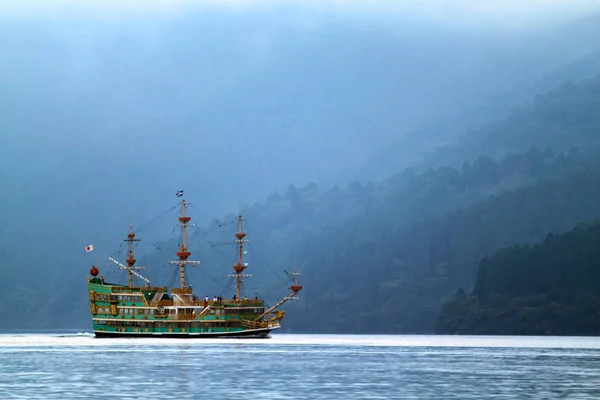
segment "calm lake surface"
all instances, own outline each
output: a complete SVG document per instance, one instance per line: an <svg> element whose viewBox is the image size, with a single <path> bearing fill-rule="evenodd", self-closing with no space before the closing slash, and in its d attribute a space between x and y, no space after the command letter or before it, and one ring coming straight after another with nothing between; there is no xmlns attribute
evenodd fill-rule
<svg viewBox="0 0 600 400"><path fill-rule="evenodd" d="M510 399L600 399L600 338L441 336L304 335L280 334L264 340L97 339L87 333L26 334L0 333L0 399L146 398L169 399Z"/></svg>

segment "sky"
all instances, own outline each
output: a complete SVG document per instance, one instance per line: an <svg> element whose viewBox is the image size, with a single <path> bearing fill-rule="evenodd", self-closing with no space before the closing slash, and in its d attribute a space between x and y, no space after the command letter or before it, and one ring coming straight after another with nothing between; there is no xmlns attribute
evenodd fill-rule
<svg viewBox="0 0 600 400"><path fill-rule="evenodd" d="M287 8L295 7L311 12L316 18L319 14L338 13L358 14L364 16L371 13L398 16L412 15L464 24L502 23L515 25L559 21L580 16L600 8L599 2L594 0L489 0L484 1L474 0L288 0L284 2L276 0L106 0L25 0L21 1L1 0L0 5L0 12L6 15L73 11L87 13L101 17L117 18L124 15L153 13L164 16L201 9L217 9L232 12L245 12L249 10Z"/></svg>

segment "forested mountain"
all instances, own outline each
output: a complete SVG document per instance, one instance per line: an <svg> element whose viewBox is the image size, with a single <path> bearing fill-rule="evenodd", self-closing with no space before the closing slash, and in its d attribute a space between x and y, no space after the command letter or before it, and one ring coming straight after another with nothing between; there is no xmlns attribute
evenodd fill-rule
<svg viewBox="0 0 600 400"><path fill-rule="evenodd" d="M560 235L549 234L543 242L531 246L515 245L499 251L481 261L473 294L467 294L462 290L457 292L451 301L444 305L438 319L436 330L441 333L460 334L475 334L600 335L600 221L592 224L582 224L567 233Z"/></svg>
<svg viewBox="0 0 600 400"><path fill-rule="evenodd" d="M441 24L408 13L399 20L423 22L418 28L370 15L368 19L332 12L327 18L307 21L278 9L281 24L256 9L239 13L217 9L153 19L117 18L108 34L101 16L80 15L75 23L67 13L48 17L16 16L0 26L0 42L12 63L1 65L0 124L0 279L6 286L0 297L0 327L85 326L90 318L83 280L91 264L99 263L107 280L121 279L114 265L104 261L107 254L124 257L122 242L130 216L141 242L136 253L149 278L164 284L172 282L176 270L166 264L177 248L175 190L185 189L197 227L191 234L193 256L204 263L189 270L190 282L204 295L227 294L233 256L233 212L241 202L250 241L247 257L254 277L246 282L246 290L277 299L289 283L284 270L299 269L306 287L286 326L294 330L407 332L432 331L439 306L459 288L471 289L480 258L512 243L534 243L550 232L561 232L600 215L595 202L599 170L600 78L580 81L596 70L598 23L487 29ZM99 260L81 249L92 242L98 250ZM551 91L539 90L569 80ZM524 97L531 99L526 105L514 102Z"/></svg>
<svg viewBox="0 0 600 400"><path fill-rule="evenodd" d="M363 184L356 182L344 187L321 188L315 182L302 187L289 186L284 194L274 193L264 202L242 207L250 240L247 258L254 276L244 284L248 293L266 295L271 302L284 295L288 280L283 270L300 269L305 287L299 303L288 307L294 316L285 324L292 330L307 330L319 325L319 331L340 332L344 331L415 332L433 331L436 316L442 303L458 289L472 287L480 258L509 245L535 243L551 232L564 232L580 222L600 217L600 161L600 151L593 147L598 131L586 128L590 118L572 119L570 127L581 132L578 143L584 147L564 152L564 143L547 139L545 148L532 147L527 152L508 154L498 160L483 155L458 167L441 167L420 172L410 169L378 183ZM204 261L201 266L189 269L190 282L205 295L229 295L231 287L227 277L235 258L233 235L235 214L230 214L192 231L190 247L196 258ZM139 260L150 267L145 273L156 282L174 283L177 271L165 262L173 257L179 238L172 226L177 210L173 207L145 226L138 226L138 237L143 239L137 252L149 254ZM51 316L53 321L85 320L87 316L87 298L73 289L37 293L21 285L12 289L13 299L17 297L23 314L34 312L33 302L24 300L43 293L49 301L45 310L50 316L58 303L75 302L74 315ZM504 124L506 136L521 131L522 124L533 119L532 114L524 113ZM69 288L80 287L80 275L67 278L50 277L42 282L58 286L67 279ZM112 264L103 261L101 269L108 280L122 279ZM567 110L570 104L559 99L566 93L558 89L549 95L548 104L560 104ZM163 238L151 235L152 224L170 225ZM195 202L190 210L195 217L207 213ZM17 271L2 270L3 279L12 280ZM548 116L541 107L533 112L540 120ZM8 297L0 305L6 311L12 302ZM115 255L125 257L122 245ZM581 83L593 87L597 80ZM554 108L553 117L564 111ZM523 145L517 142L514 149L518 151ZM582 87L575 93L588 93Z"/></svg>
<svg viewBox="0 0 600 400"><path fill-rule="evenodd" d="M459 287L470 287L479 258L511 243L532 243L549 233L564 231L579 222L600 216L600 209L592 199L598 198L598 154L592 147L598 137L592 108L597 98L591 95L598 84L597 78L566 90L560 89L545 96L545 100L533 109L511 117L501 124L504 137L523 137L520 142L507 142L505 153L535 142L529 136L539 137L536 129L524 130L522 126L551 125L548 119L556 120L556 115L569 115L571 104L578 104L581 117L555 121L579 135L573 145L584 145L581 150L562 153L566 147L558 129L547 130L544 150L534 147L525 153L510 155L498 160L483 156L458 168L442 167L418 173L410 169L377 184L354 183L345 188L321 188L315 183L299 188L291 185L283 195L273 193L265 203L243 207L252 241L248 257L255 276L246 286L252 291L282 291L286 283L282 270L296 267L304 272L305 283L304 302L297 306L290 327L297 329L308 326L308 319L321 320L323 329L333 331L430 331L441 302ZM192 234L192 250L205 264L190 271L190 279L202 284L206 292L227 291L226 274L233 259L230 223L235 215L230 215ZM18 310L22 315L40 312L53 321L73 321L72 315L55 316L52 310L68 301L75 302L74 310L80 321L84 319L88 308L73 289L47 290L43 288L63 287L64 277L53 276L33 285L43 287L37 291L23 284L11 287L10 295L0 301L0 311ZM145 240L146 251L160 247L143 260L149 265L164 265L177 245L167 238ZM168 282L175 269L164 266L148 270L149 277ZM4 281L14 282L20 270L2 269L0 275ZM379 325L355 316L362 313L387 321ZM67 287L77 287L78 277L72 276ZM43 298L47 300L44 310L34 305ZM1 251L6 252L11 242L4 239ZM491 130L486 127L478 136L486 138ZM193 206L192 213L203 214L201 207ZM175 218L175 209L162 218ZM336 321L326 325L333 312ZM483 143L478 151L486 153ZM104 263L109 272L115 269Z"/></svg>
<svg viewBox="0 0 600 400"><path fill-rule="evenodd" d="M332 228L310 240L306 240L296 250L296 254L309 253L304 269L309 277L306 291L307 307L312 313L293 320L302 326L315 319L332 331L368 331L373 328L378 331L431 332L442 301L460 287L470 287L480 258L512 243L531 243L539 240L550 232L561 232L571 228L578 222L600 217L600 206L596 200L600 194L600 165L597 159L594 164L583 168L578 172L547 180L542 180L532 185L506 191L460 209L450 211L441 216L436 216L435 212L406 226L394 227L394 220L366 220L355 224L349 223ZM336 316L336 324L325 324L332 314Z"/></svg>

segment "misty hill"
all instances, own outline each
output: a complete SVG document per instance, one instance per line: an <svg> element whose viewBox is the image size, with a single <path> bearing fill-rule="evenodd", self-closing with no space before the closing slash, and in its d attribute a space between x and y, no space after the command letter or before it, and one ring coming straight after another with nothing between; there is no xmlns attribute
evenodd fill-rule
<svg viewBox="0 0 600 400"><path fill-rule="evenodd" d="M297 248L295 254L308 253L304 269L310 278L306 282L307 309L313 310L304 317L324 324L331 315L336 315L336 323L327 325L334 332L346 331L365 332L371 330L393 332L431 332L442 301L461 287L471 287L480 258L512 243L531 243L539 240L550 232L561 232L571 228L580 221L586 221L600 217L600 207L595 200L600 194L600 172L598 158L592 166L582 168L580 172L507 191L437 217L434 211L428 216L407 226L394 227L394 221L374 221L364 220L356 224L348 223L328 229L326 233L308 239ZM294 321L294 327L306 326L309 322L297 316ZM390 204L389 215L393 216Z"/></svg>
<svg viewBox="0 0 600 400"><path fill-rule="evenodd" d="M481 260L473 295L460 291L443 307L438 320L436 330L441 333L458 334L477 334L600 335L600 223L596 222L592 224L583 224L562 235L549 234L543 242L530 246L513 245Z"/></svg>
<svg viewBox="0 0 600 400"><path fill-rule="evenodd" d="M467 17L468 24L444 23L421 14L391 15L382 22L382 13L364 15L329 10L315 19L311 11L220 10L216 9L151 15L116 15L108 24L103 13L2 14L0 42L8 63L2 64L0 130L0 278L9 289L0 296L1 324L36 325L87 323L87 296L79 288L95 256L83 253L83 247L93 242L102 258L120 243L130 218L144 240L138 249L139 259L152 267L147 273L154 279L169 283L174 269L162 265L179 239L171 234L174 208L149 229L142 226L173 203L173 191L183 189L194 203L196 254L205 264L189 272L193 282L210 283L208 290L228 290L221 277L230 271L230 214L242 202L253 247L248 255L256 277L247 283L259 291L285 286L284 268L309 270L309 265L329 266L315 259L328 252L342 256L373 241L369 252L377 255L386 237L447 213L479 203L508 190L518 190L579 171L576 163L590 164L587 152L595 142L594 115L546 123L542 121L572 111L562 97L586 95L578 91L589 82L547 95L551 102L521 111L498 124L532 139L508 140L496 153L484 139L496 126L487 126L459 140L471 122L461 119L460 127L430 131L431 135L414 134L446 118L456 118L500 93L509 93L500 111L514 105L510 92L578 63L583 68L560 80L581 79L591 66L599 24L493 25ZM544 139L533 129L520 131L522 123L577 131L582 160L557 141ZM422 157L441 147L439 163L421 164ZM385 180L378 180L414 164L414 168ZM472 123L485 126L487 119L481 112ZM510 171L510 164L524 161L523 168ZM365 260L385 267L389 260ZM564 168L557 163L568 158Z"/></svg>
<svg viewBox="0 0 600 400"><path fill-rule="evenodd" d="M570 82L564 83L560 87L542 95L538 95L531 103L522 106L507 118L458 138L457 143L440 148L433 156L435 165L444 165L462 162L482 155L486 155L497 158L515 151L522 151L534 146L547 147L559 151L567 151L574 147L584 148L598 146L600 142L600 118L597 112L600 107L600 74L593 78L576 84Z"/></svg>
<svg viewBox="0 0 600 400"><path fill-rule="evenodd" d="M254 277L245 283L246 293L266 295L269 301L277 300L272 294L283 296L288 282L282 270L297 267L304 273L303 280L306 286L300 303L290 309L294 316L288 325L295 330L310 325L307 319L328 320L334 311L338 319L327 326L330 331L431 331L436 314L442 301L459 287L470 287L479 258L511 243L532 243L550 232L567 230L577 222L600 216L599 203L587 200L598 196L600 157L578 154L558 155L534 149L528 153L508 157L499 163L484 157L460 171L444 168L422 175L404 176L405 182L374 187L354 184L343 190L320 190L315 184L302 188L290 188L284 196L273 195L268 203L245 209L250 242L247 257ZM232 289L227 277L235 258L232 236L234 215L191 235L191 248L196 258L204 262L199 268L189 269L188 276L194 287L208 295L229 295ZM165 263L174 255L177 241L156 242L162 249L140 262L151 267L145 274L156 282L174 284L177 270ZM377 312L389 314L384 325L363 325L348 314L370 306L361 293L369 293L373 301L382 302ZM55 305L69 300L80 307L70 319L87 317L87 302L72 289L55 294ZM104 263L101 269L108 280L125 279L110 263ZM76 287L80 277L62 278ZM466 209L455 210L461 202ZM53 306L48 305L47 312L52 313ZM317 303L327 307L315 309ZM125 247L118 250L124 257ZM346 204L343 211L336 206Z"/></svg>
<svg viewBox="0 0 600 400"><path fill-rule="evenodd" d="M368 160L368 165L377 167L382 175L409 165L420 170L436 166L459 165L466 160L471 160L483 154L497 157L512 151L525 151L533 142L537 146L554 146L558 139L551 134L547 137L539 137L529 143L518 143L519 139L509 137L520 135L520 131L510 132L505 131L507 120L513 119L512 126L518 126L515 122L522 123L520 114L529 114L537 108L545 108L542 104L544 97L560 101L564 97L555 92L562 91L592 90L583 97L576 93L571 94L586 103L595 101L593 94L596 90L587 85L580 87L580 83L596 79L600 70L600 47L569 65L560 68L537 81L516 89L512 88L505 93L495 95L483 103L448 117L440 118L411 134L393 139L391 145ZM504 144L497 147L489 146L486 136L490 136L494 142L502 138L506 141L512 141L518 148L512 147L508 150ZM530 130L543 129L548 127L535 125L522 128ZM564 107L577 108L577 104L563 104ZM401 158L398 149L408 154ZM415 136L419 136L420 141L411 140ZM586 117L595 118L593 114L587 113Z"/></svg>
<svg viewBox="0 0 600 400"><path fill-rule="evenodd" d="M303 303L291 308L295 314L291 327L298 329L305 326L314 302L325 305L309 316L326 321L334 311L337 321L327 326L333 331L362 331L368 328L349 314L369 307L362 293L380 301L379 312L395 316L390 323L369 329L392 331L431 331L439 305L459 287L471 287L479 258L511 243L530 243L540 240L549 232L563 232L581 221L600 217L596 202L588 201L597 197L598 156L592 147L597 138L594 115L585 104L596 104L592 94L598 80L591 80L548 95L538 107L503 121L504 133L521 132L525 137L513 147L505 146L505 153L517 152L528 142L528 134L540 139L536 129L522 130L522 125L550 125L549 118L561 127L566 126L556 115L571 115L570 104L578 104L584 118L568 118L570 130L578 133L577 145L583 145L583 150L564 153L565 143L551 138L560 138L560 129L550 130L544 151L535 147L524 153L510 154L499 160L483 156L458 168L442 167L418 173L411 169L376 184L353 183L344 188L321 188L315 182L300 188L290 185L284 194L273 193L265 202L243 207L251 242L248 257L254 276L245 286L250 292L284 294L287 280L282 271L296 267L305 273L306 287ZM40 281L34 270L2 268L0 277L13 288L0 301L0 310L21 315L45 315L46 320L36 319L37 324L87 320L87 302L80 281L85 274L53 274ZM227 274L234 259L231 223L235 216L230 214L191 234L193 253L204 265L189 271L190 282L213 295L228 292ZM172 226L177 212L172 206L155 224L169 229L159 237L151 230L142 229L137 232L144 241L139 249L141 263L151 266L146 275L165 284L173 281L176 270L165 263L172 257L179 240ZM58 247L70 235L54 236L39 245L47 251L28 254L29 260L44 259L53 247ZM1 250L4 262L10 265L10 245L20 241L5 230ZM119 279L114 266L101 262L106 279ZM207 213L196 201L191 210L196 219ZM66 261L52 261L56 271L69 268ZM126 226L106 224L112 229L124 236ZM55 314L62 304L71 304L69 313ZM492 128L486 128L473 137L485 137ZM26 324L32 319L26 318L14 323ZM23 282L25 273L29 273L27 283ZM76 230L70 234L76 242ZM71 288L81 287L81 294ZM37 227L26 227L32 233Z"/></svg>

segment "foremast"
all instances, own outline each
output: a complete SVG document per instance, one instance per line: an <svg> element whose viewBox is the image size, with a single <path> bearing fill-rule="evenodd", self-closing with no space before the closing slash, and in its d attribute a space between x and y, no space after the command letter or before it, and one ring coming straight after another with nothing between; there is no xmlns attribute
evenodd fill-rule
<svg viewBox="0 0 600 400"><path fill-rule="evenodd" d="M241 300L241 290L243 279L252 276L249 274L243 274L243 272L247 267L247 263L243 263L243 243L247 243L248 239L244 239L246 235L243 231L243 218L240 211L238 215L238 230L235 235L236 238L235 241L238 245L238 249L239 257L238 261L233 267L235 274L230 274L229 277L235 278L236 284L236 298L238 301Z"/></svg>
<svg viewBox="0 0 600 400"><path fill-rule="evenodd" d="M132 227L130 222L130 230L127 237L124 241L129 243L129 248L128 257L126 260L127 265L123 264L117 260L111 257L107 258L119 266L121 270L127 270L129 277L129 287L132 288L134 287L133 282L133 275L134 275L145 281L150 286L150 281L135 270L143 270L145 267L138 266L134 266L136 262L134 255L134 243L141 240L135 238ZM93 269L96 269L96 275L91 273L94 278L97 274L98 269L94 267Z"/></svg>
<svg viewBox="0 0 600 400"><path fill-rule="evenodd" d="M182 228L183 236L183 244L180 244L178 252L176 254L180 259L176 261L169 261L169 264L174 265L179 265L180 269L180 288L182 289L186 288L185 279L185 270L186 266L191 265L196 265L200 263L200 261L194 261L188 260L191 254L187 247L187 226L193 226L188 224L192 218L186 215L187 205L192 204L188 202L183 197L183 191L178 192L177 196L182 198L181 205L182 203L182 216L178 218L180 222L179 226Z"/></svg>

